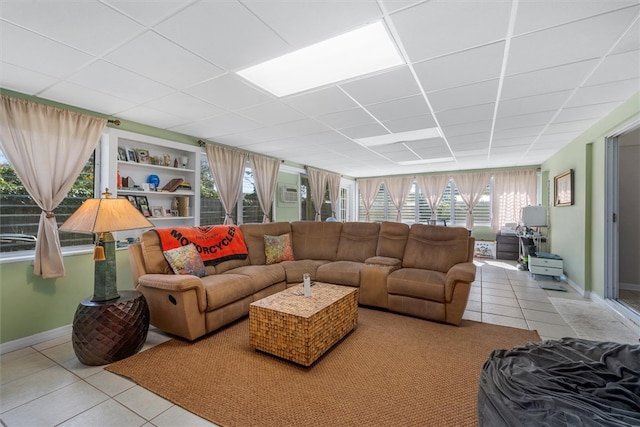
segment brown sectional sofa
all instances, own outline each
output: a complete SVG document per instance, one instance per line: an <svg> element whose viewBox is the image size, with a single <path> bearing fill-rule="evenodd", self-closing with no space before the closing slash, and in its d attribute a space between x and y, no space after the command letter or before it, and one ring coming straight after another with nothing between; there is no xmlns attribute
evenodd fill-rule
<svg viewBox="0 0 640 427"><path fill-rule="evenodd" d="M415 224L410 227L406 224L390 222L375 223L353 222L307 222L300 221L240 225L248 251L248 259L226 261L206 268L208 276L201 278L173 273L163 255L158 236L153 230L142 234L141 243L128 246L136 289L143 293L150 308L151 324L169 333L191 340L200 337L248 314L252 302L302 282L302 274L310 273L312 280L359 288L359 303L417 317L457 325L461 321L476 270L473 260L474 240L464 228ZM264 235L277 236L291 232L291 242L295 260L266 265Z"/></svg>

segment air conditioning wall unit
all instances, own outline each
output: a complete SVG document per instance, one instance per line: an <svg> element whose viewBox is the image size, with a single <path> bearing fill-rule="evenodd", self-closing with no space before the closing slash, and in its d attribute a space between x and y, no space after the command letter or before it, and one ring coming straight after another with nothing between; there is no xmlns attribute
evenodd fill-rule
<svg viewBox="0 0 640 427"><path fill-rule="evenodd" d="M296 203L299 201L298 196L298 189L295 187L281 187L280 196L280 201L283 203Z"/></svg>

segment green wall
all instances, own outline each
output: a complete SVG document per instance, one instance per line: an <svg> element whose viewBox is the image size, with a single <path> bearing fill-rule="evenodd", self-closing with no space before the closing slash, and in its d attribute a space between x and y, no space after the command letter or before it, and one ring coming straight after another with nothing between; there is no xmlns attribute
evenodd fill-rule
<svg viewBox="0 0 640 427"><path fill-rule="evenodd" d="M607 116L602 119L544 163L541 168L544 177L548 177L550 188L550 200L553 200L553 177L569 169L574 169L574 206L555 207L550 203L550 222L549 235L551 251L563 256L565 272L571 281L585 290L604 297L605 277L605 234L605 138L624 127L640 119L640 92L638 92Z"/></svg>
<svg viewBox="0 0 640 427"><path fill-rule="evenodd" d="M94 270L93 252L64 256L66 277L54 279L44 279L33 274L33 260L0 263L0 338L2 343L22 338L71 324L76 308L81 301L93 294L93 284ZM133 290L133 281L127 250L117 250L116 254L118 290Z"/></svg>

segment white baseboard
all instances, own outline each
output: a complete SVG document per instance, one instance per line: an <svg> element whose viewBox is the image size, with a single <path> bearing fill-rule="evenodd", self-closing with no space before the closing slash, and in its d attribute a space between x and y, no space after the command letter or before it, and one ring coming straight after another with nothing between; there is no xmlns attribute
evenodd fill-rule
<svg viewBox="0 0 640 427"><path fill-rule="evenodd" d="M27 347L39 344L43 342L47 341L67 335L70 336L72 333L72 325L70 324L58 328L15 340L0 344L0 354L2 354L18 350Z"/></svg>

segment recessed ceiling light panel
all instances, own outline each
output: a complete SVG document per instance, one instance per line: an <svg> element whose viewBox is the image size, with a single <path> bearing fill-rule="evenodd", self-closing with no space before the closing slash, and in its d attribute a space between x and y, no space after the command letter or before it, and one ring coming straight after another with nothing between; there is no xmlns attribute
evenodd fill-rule
<svg viewBox="0 0 640 427"><path fill-rule="evenodd" d="M387 134L370 137L355 139L356 142L364 146L369 147L381 145L392 144L400 142L407 142L426 139L438 138L442 138L442 134L438 128L426 128L412 131L400 132L399 133Z"/></svg>
<svg viewBox="0 0 640 427"><path fill-rule="evenodd" d="M378 22L315 44L254 66L238 71L237 74L258 86L280 97L284 96L404 64L404 61L381 20Z"/></svg>

